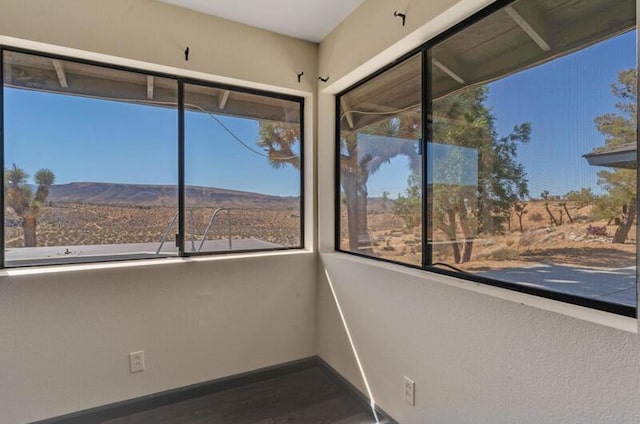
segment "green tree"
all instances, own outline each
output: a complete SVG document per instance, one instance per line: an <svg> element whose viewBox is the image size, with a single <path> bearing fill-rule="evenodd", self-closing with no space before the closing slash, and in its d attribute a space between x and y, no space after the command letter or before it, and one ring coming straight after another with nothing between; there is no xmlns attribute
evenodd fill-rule
<svg viewBox="0 0 640 424"><path fill-rule="evenodd" d="M29 175L22 169L13 164L10 169L5 169L5 198L6 206L12 209L22 220L25 247L33 247L37 246L37 238L36 234L37 218L49 193L50 187L55 183L55 175L50 169L41 169L37 171L34 177L37 188L34 196L32 189L28 184Z"/></svg>
<svg viewBox="0 0 640 424"><path fill-rule="evenodd" d="M340 144L340 181L346 200L348 237L350 250L366 253L372 253L370 238L368 231L368 221L367 210L368 198L367 183L370 176L379 170L381 166L397 156L403 155L409 159L411 171L420 169L420 156L417 150L417 140L421 131L421 116L420 109L414 109L355 131L343 131ZM359 134L373 136L363 142Z"/></svg>
<svg viewBox="0 0 640 424"><path fill-rule="evenodd" d="M394 204L394 213L403 220L407 228L411 230L417 227L421 224L422 212L422 196L421 198L422 188L420 175L415 172L412 172L407 181L407 187L404 195L399 194Z"/></svg>
<svg viewBox="0 0 640 424"><path fill-rule="evenodd" d="M578 208L581 208L596 202L597 196L592 192L591 188L586 188L582 187L579 191L575 190L569 191L565 196L567 201L574 202Z"/></svg>
<svg viewBox="0 0 640 424"><path fill-rule="evenodd" d="M434 103L434 139L438 143L469 148L477 154L477 183L462 183L469 167L468 158L463 157L461 149L449 149L446 157L437 159L441 162L432 164L434 175L439 175L444 182L434 181L430 188L432 200L432 228L441 230L450 240L455 263L470 262L475 237L480 233L491 234L502 233L513 205L528 194L526 175L524 168L517 160L517 144L529 142L531 127L528 122L514 127L511 133L503 137L498 137L494 123L495 119L486 105L488 90L486 86L468 89L440 100ZM462 235L462 241L458 241L460 231Z"/></svg>
<svg viewBox="0 0 640 424"><path fill-rule="evenodd" d="M615 106L616 112L604 114L595 118L597 130L605 136L605 148L613 148L630 143L637 144L637 122L636 115L637 93L637 69L629 69L618 72L618 81L611 85L611 93L620 100ZM636 198L637 194L636 179L636 169L616 169L614 170L605 170L598 172L598 182L607 192L598 203L600 213L604 216L619 217L622 211L622 217L613 238L613 243L624 243L636 217Z"/></svg>

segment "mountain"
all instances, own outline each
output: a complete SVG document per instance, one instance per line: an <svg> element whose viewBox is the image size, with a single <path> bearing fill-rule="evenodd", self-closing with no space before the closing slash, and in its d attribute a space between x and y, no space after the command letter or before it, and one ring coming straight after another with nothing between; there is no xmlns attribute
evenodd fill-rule
<svg viewBox="0 0 640 424"><path fill-rule="evenodd" d="M98 205L168 206L175 206L177 202L177 186L86 182L76 182L51 186L47 201L55 203L84 203ZM247 208L253 207L282 209L287 208L298 208L300 203L300 197L283 197L209 187L187 186L185 192L185 198L187 206L205 206Z"/></svg>

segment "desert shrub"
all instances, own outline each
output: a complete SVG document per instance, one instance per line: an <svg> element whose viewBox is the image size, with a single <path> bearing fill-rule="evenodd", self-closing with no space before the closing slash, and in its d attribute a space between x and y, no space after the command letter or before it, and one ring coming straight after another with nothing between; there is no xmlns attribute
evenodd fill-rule
<svg viewBox="0 0 640 424"><path fill-rule="evenodd" d="M535 212L530 215L530 220L537 223L538 222L540 222L544 220L544 217L539 212Z"/></svg>
<svg viewBox="0 0 640 424"><path fill-rule="evenodd" d="M574 190L567 193L566 198L568 201L575 202L577 207L581 208L593 203L597 200L597 196L592 192L591 188L582 188L578 191Z"/></svg>
<svg viewBox="0 0 640 424"><path fill-rule="evenodd" d="M382 251L386 252L395 251L395 249L390 243L391 239L390 238L386 240L386 242L385 246L382 247Z"/></svg>
<svg viewBox="0 0 640 424"><path fill-rule="evenodd" d="M421 180L420 176L415 173L412 173L407 180L407 187L404 195L399 194L393 205L393 212L404 221L407 229L411 230L419 226L422 222L422 195Z"/></svg>
<svg viewBox="0 0 640 424"><path fill-rule="evenodd" d="M435 259L439 260L437 261L442 261L447 260L451 253L451 249L450 246L443 244L434 244L432 247L432 253Z"/></svg>
<svg viewBox="0 0 640 424"><path fill-rule="evenodd" d="M517 252L516 250L509 248L500 248L491 254L492 257L497 260L508 260L513 258L516 256Z"/></svg>
<svg viewBox="0 0 640 424"><path fill-rule="evenodd" d="M602 226L602 227L590 225L586 228L586 231L588 235L597 236L602 236L606 237L608 235L606 226Z"/></svg>
<svg viewBox="0 0 640 424"><path fill-rule="evenodd" d="M531 245L535 241L534 236L532 233L525 233L520 237L519 242L519 246L526 247Z"/></svg>

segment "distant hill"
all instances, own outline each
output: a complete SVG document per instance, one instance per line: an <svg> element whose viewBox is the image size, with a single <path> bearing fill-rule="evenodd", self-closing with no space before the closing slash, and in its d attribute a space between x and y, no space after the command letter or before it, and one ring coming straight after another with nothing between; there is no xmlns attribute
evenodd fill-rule
<svg viewBox="0 0 640 424"><path fill-rule="evenodd" d="M86 182L73 182L75 183L61 184L52 186L47 201L57 203L82 203L98 205L168 206L175 206L177 201L177 186ZM288 208L297 208L300 202L299 197L284 197L207 187L187 186L185 192L186 206L198 206L248 208L254 207L279 209Z"/></svg>

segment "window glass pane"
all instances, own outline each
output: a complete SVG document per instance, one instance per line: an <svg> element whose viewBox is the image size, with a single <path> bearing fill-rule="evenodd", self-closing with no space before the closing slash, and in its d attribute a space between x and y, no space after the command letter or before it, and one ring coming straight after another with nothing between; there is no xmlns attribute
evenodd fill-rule
<svg viewBox="0 0 640 424"><path fill-rule="evenodd" d="M176 81L136 73L28 54L4 51L4 120L5 254L7 266L80 262L100 260L176 255L174 235L176 231L172 221L177 211L177 140Z"/></svg>
<svg viewBox="0 0 640 424"><path fill-rule="evenodd" d="M339 142L340 166L340 232L339 249L419 266L422 262L422 158L420 151L422 124L421 93L421 55L416 55L340 97L340 138Z"/></svg>
<svg viewBox="0 0 640 424"><path fill-rule="evenodd" d="M614 8L607 2L594 1L552 2L541 0L519 0L436 45L430 52L433 101L433 134L428 150L428 236L432 249L431 261L435 266L445 264L482 277L629 306L636 306L636 165L636 109L637 103L635 1L619 1Z"/></svg>
<svg viewBox="0 0 640 424"><path fill-rule="evenodd" d="M185 253L276 249L298 247L302 245L301 176L301 103L271 97L185 83L185 230Z"/></svg>

